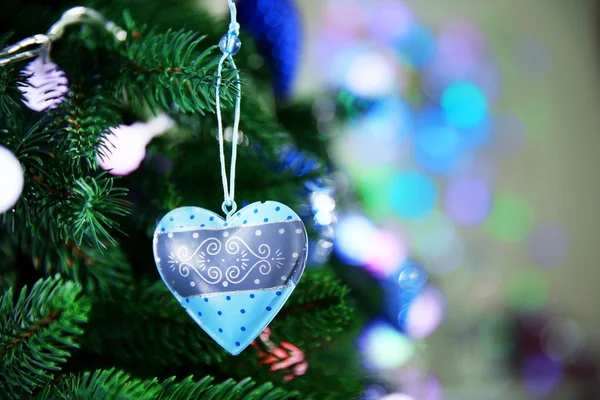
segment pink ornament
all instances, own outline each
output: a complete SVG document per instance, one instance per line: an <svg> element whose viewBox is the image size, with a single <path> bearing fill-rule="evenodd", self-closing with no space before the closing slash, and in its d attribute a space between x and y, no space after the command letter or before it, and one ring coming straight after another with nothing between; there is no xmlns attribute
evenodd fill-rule
<svg viewBox="0 0 600 400"><path fill-rule="evenodd" d="M102 169L109 171L110 174L119 176L128 175L139 167L145 156L146 152L146 146L154 137L163 133L169 129L174 125L174 121L164 113L146 122L137 122L131 125L120 125L115 128L110 128L110 134L106 135L103 139L101 147L97 155L97 161Z"/></svg>
<svg viewBox="0 0 600 400"><path fill-rule="evenodd" d="M24 102L27 107L35 111L41 111L58 107L64 100L64 96L68 91L68 81L64 72L58 69L58 66L50 61L45 62L39 57L28 64L22 72L28 77L25 84L19 87L25 98Z"/></svg>

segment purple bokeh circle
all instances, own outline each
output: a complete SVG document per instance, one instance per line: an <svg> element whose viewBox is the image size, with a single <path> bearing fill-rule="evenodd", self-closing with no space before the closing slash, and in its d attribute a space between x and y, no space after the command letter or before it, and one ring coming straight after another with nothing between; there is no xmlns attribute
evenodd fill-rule
<svg viewBox="0 0 600 400"><path fill-rule="evenodd" d="M444 206L447 216L457 224L465 226L473 226L482 223L488 216L490 212L492 204L492 191L486 182L477 178L459 178L452 181L446 189L444 200Z"/></svg>

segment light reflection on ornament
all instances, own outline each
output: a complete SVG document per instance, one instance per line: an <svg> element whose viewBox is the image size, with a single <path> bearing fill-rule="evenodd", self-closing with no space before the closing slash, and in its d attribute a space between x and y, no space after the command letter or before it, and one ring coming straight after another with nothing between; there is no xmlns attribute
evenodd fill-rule
<svg viewBox="0 0 600 400"><path fill-rule="evenodd" d="M428 279L427 271L424 269L422 265L413 259L407 259L401 266L396 273L397 275L398 286L400 290L412 291L419 290L424 286Z"/></svg>
<svg viewBox="0 0 600 400"><path fill-rule="evenodd" d="M414 354L415 350L414 345L410 340L400 333L389 324L380 320L372 323L364 328L358 340L358 344L365 368L372 371L392 369L400 367L408 362Z"/></svg>

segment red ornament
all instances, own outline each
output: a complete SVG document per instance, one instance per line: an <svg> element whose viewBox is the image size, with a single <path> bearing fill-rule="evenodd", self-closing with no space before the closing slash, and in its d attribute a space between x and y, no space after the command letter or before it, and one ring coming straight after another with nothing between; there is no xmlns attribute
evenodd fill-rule
<svg viewBox="0 0 600 400"><path fill-rule="evenodd" d="M288 342L281 342L278 348L270 339L271 331L267 326L260 335L259 339L262 343L263 350L256 340L252 342L252 346L258 350L260 358L262 359L261 364L270 364L270 371L276 371L283 370L287 372L282 379L285 381L293 380L294 378L305 374L308 368L308 362L306 361L304 352L294 345Z"/></svg>

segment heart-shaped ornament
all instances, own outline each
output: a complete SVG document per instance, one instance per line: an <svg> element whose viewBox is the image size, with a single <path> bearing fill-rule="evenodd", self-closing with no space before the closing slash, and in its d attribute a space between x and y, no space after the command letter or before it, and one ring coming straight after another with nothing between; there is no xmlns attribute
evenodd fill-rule
<svg viewBox="0 0 600 400"><path fill-rule="evenodd" d="M243 350L258 336L277 314L292 293L305 268L307 257L307 233L304 225L296 213L283 204L271 201L250 204L226 220L214 212L197 207L182 207L169 212L158 224L154 234L153 246L156 265L165 284L198 325L231 354L237 355Z"/></svg>

